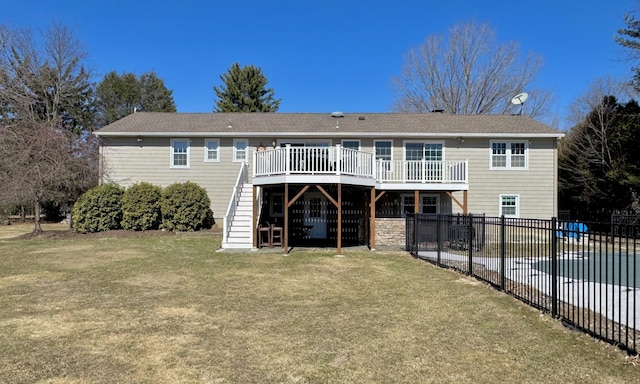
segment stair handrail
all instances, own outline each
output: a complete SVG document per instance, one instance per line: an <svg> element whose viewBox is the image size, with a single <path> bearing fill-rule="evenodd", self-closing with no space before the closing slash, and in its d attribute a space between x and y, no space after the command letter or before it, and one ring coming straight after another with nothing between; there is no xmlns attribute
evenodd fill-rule
<svg viewBox="0 0 640 384"><path fill-rule="evenodd" d="M248 170L247 163L243 162L241 165L233 190L227 210L223 220L223 244L226 244L228 237L229 232L231 228L231 222L235 214L238 205L243 184L248 182Z"/></svg>

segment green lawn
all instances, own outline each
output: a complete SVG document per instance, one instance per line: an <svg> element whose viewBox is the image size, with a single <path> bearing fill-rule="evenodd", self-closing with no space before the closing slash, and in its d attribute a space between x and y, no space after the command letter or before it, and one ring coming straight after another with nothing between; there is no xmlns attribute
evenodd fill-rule
<svg viewBox="0 0 640 384"><path fill-rule="evenodd" d="M375 252L345 249L342 256L335 256L335 250L293 251L288 255L254 252L238 253L216 252L221 240L212 234L193 234L102 237L91 236L60 239L11 240L1 234L11 227L0 227L0 383L465 383L640 383L640 370L615 348L563 328L558 322L479 282L415 259L402 252Z"/></svg>

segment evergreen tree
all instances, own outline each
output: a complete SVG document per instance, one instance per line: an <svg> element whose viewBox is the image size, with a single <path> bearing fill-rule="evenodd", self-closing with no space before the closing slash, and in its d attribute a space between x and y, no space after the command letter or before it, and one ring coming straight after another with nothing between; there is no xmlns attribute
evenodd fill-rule
<svg viewBox="0 0 640 384"><path fill-rule="evenodd" d="M220 88L213 86L217 99L214 108L214 112L275 112L278 110L281 100L274 98L274 90L271 88L266 88L268 82L267 78L263 75L261 68L257 68L252 65L246 66L241 68L238 63L233 63L227 73L220 76L223 83Z"/></svg>
<svg viewBox="0 0 640 384"><path fill-rule="evenodd" d="M166 88L163 81L153 71L144 74L139 77L132 73L124 73L120 75L113 71L106 75L97 87L97 102L99 117L99 125L107 125L132 113L137 109L150 112L176 112L176 107L172 95L172 91Z"/></svg>
<svg viewBox="0 0 640 384"><path fill-rule="evenodd" d="M101 126L106 125L118 120L134 111L138 106L141 96L141 92L140 85L135 75L131 73L125 73L118 75L114 70L106 75L97 87L96 91L97 95L97 102L99 117L99 123Z"/></svg>
<svg viewBox="0 0 640 384"><path fill-rule="evenodd" d="M89 73L82 63L85 55L80 44L70 29L64 26L54 24L41 33L40 39L34 38L29 30L11 29L0 24L0 116L5 123L20 120L27 120L35 124L44 123L56 128L64 128L75 133L79 133L93 129L94 107L93 100L94 92Z"/></svg>
<svg viewBox="0 0 640 384"><path fill-rule="evenodd" d="M140 106L143 111L164 112L176 112L176 106L173 99L171 90L167 89L162 79L158 78L155 72L151 71L140 76L139 81L141 94L140 95Z"/></svg>
<svg viewBox="0 0 640 384"><path fill-rule="evenodd" d="M625 15L626 28L622 28L618 30L618 35L614 37L615 41L623 47L628 48L629 55L628 59L633 62L638 62L640 59L640 21L633 16L629 15ZM636 91L640 91L640 67L631 67L634 74L632 83Z"/></svg>

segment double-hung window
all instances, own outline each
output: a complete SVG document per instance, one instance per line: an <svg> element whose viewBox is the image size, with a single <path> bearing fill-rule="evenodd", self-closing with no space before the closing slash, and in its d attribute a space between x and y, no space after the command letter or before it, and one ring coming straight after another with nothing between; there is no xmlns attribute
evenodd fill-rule
<svg viewBox="0 0 640 384"><path fill-rule="evenodd" d="M376 161L380 163L380 167L377 171L392 171L391 161L392 159L392 154L393 142L389 140L374 140L375 157Z"/></svg>
<svg viewBox="0 0 640 384"><path fill-rule="evenodd" d="M442 177L443 144L434 142L406 142L404 146L405 151L406 169L406 178L410 181L426 181L431 182L440 181Z"/></svg>
<svg viewBox="0 0 640 384"><path fill-rule="evenodd" d="M425 214L434 214L438 213L439 200L438 195L429 194L427 195L422 195L422 193L419 197L419 206L417 212ZM403 214L415 212L415 195L411 194L403 194L401 196L402 212Z"/></svg>
<svg viewBox="0 0 640 384"><path fill-rule="evenodd" d="M204 160L206 162L220 162L220 143L219 139L205 139L205 143Z"/></svg>
<svg viewBox="0 0 640 384"><path fill-rule="evenodd" d="M360 150L360 140L342 140L341 146L344 148L349 149L356 150Z"/></svg>
<svg viewBox="0 0 640 384"><path fill-rule="evenodd" d="M171 151L170 168L189 168L189 139L171 139Z"/></svg>
<svg viewBox="0 0 640 384"><path fill-rule="evenodd" d="M498 196L500 200L499 213L500 216L504 215L506 217L519 217L519 195L505 195L507 194Z"/></svg>
<svg viewBox="0 0 640 384"><path fill-rule="evenodd" d="M525 141L491 141L490 166L491 169L527 169L528 165L528 143Z"/></svg>
<svg viewBox="0 0 640 384"><path fill-rule="evenodd" d="M248 162L248 140L244 139L233 139L233 162Z"/></svg>
<svg viewBox="0 0 640 384"><path fill-rule="evenodd" d="M375 141L374 145L375 147L375 154L376 160L392 161L392 141Z"/></svg>

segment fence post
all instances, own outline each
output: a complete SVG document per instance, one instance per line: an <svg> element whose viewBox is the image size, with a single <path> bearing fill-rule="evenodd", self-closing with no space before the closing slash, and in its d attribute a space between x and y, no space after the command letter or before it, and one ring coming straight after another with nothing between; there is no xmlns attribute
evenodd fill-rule
<svg viewBox="0 0 640 384"><path fill-rule="evenodd" d="M436 228L437 250L437 265L440 267L441 263L442 238L441 233L442 227L441 222L445 215L439 214L436 217Z"/></svg>
<svg viewBox="0 0 640 384"><path fill-rule="evenodd" d="M499 278L499 284L501 289L504 290L505 288L505 270L506 248L506 219L504 215L501 216L500 235L500 255Z"/></svg>
<svg viewBox="0 0 640 384"><path fill-rule="evenodd" d="M416 256L420 250L419 242L421 230L421 221L418 216L419 216L416 212L415 217L415 228L416 226L414 242L416 251Z"/></svg>
<svg viewBox="0 0 640 384"><path fill-rule="evenodd" d="M469 213L468 217L468 221L469 221L467 234L468 238L467 237L468 251L468 271L469 275L473 276L473 220L473 215Z"/></svg>
<svg viewBox="0 0 640 384"><path fill-rule="evenodd" d="M552 231L551 238L551 277L550 277L552 286L551 293L552 306L551 307L551 313L552 317L558 317L558 310L557 306L558 302L558 287L557 254L557 218L553 216L552 220L551 231Z"/></svg>

